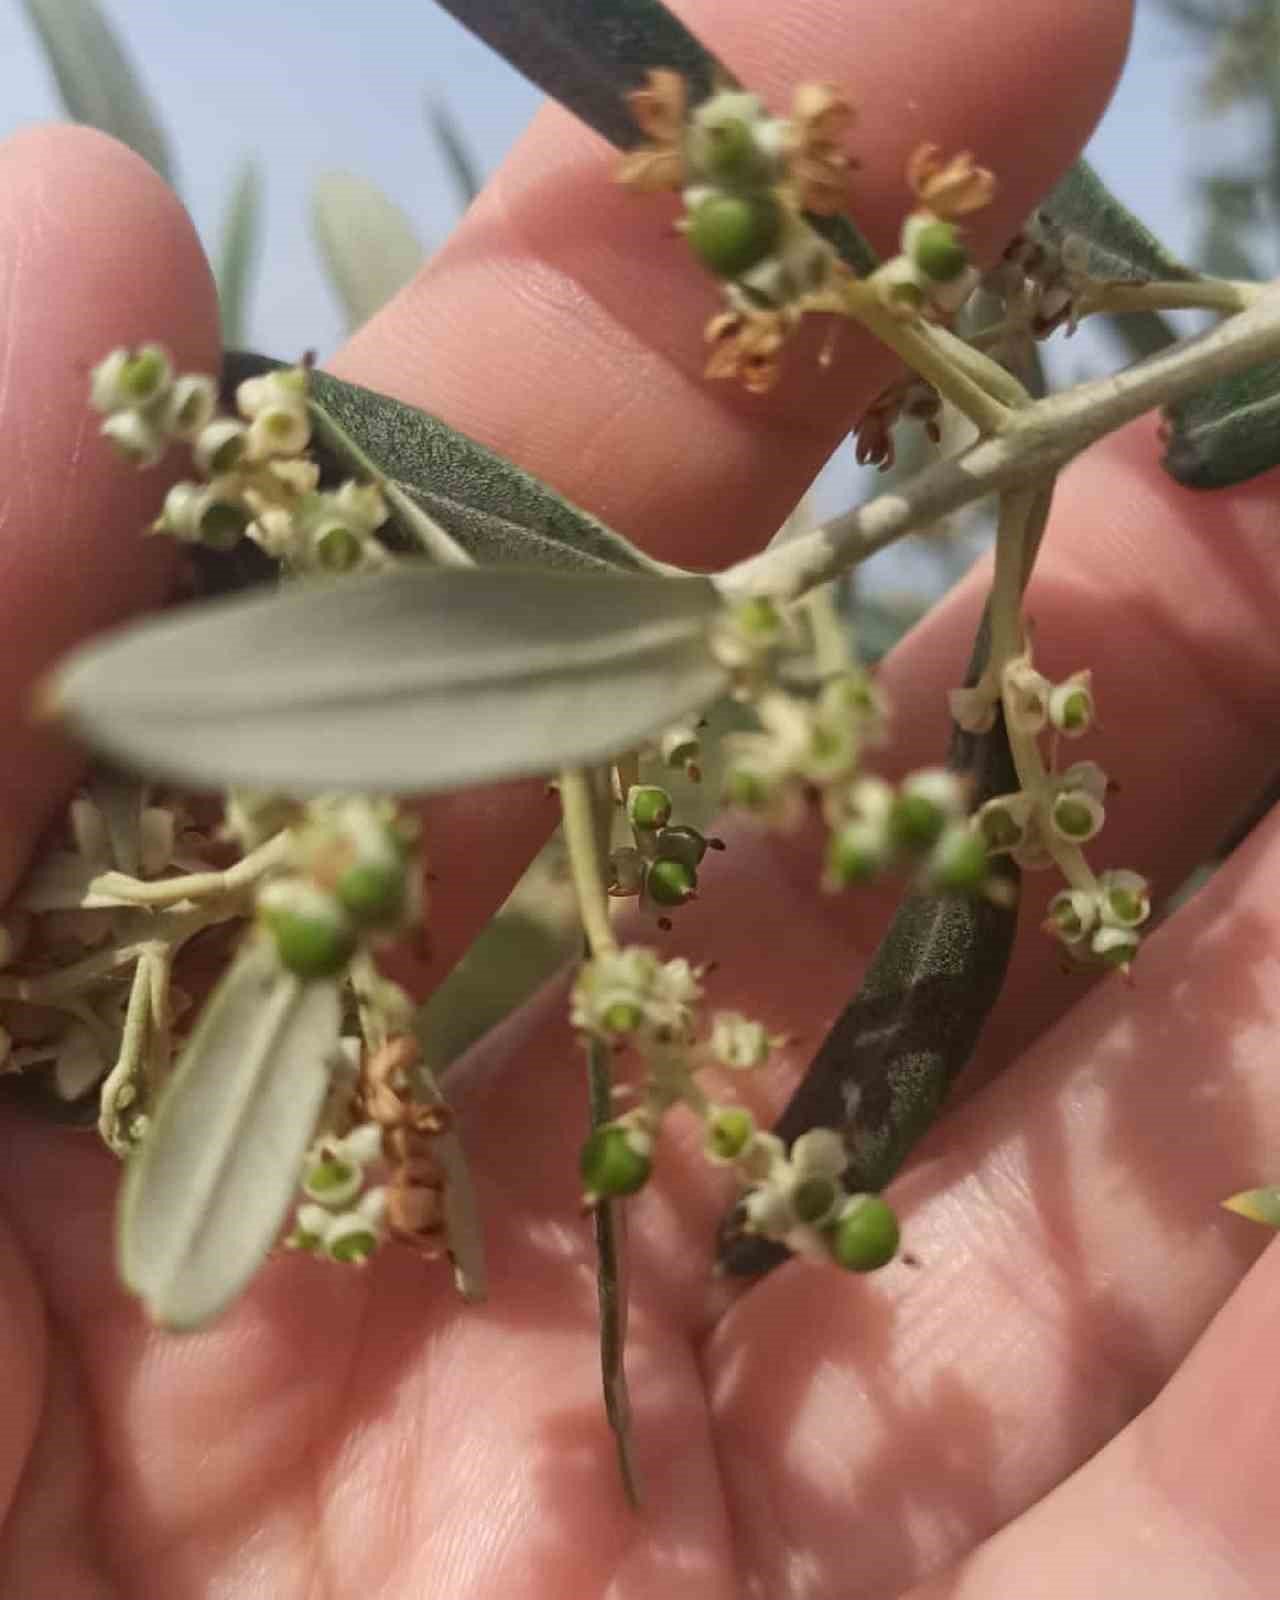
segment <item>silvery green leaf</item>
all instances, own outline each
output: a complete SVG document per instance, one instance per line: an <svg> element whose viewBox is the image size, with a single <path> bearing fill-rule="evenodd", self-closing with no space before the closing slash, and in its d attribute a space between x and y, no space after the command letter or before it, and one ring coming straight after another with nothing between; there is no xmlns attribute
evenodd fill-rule
<svg viewBox="0 0 1280 1600"><path fill-rule="evenodd" d="M666 570L618 534L526 472L422 410L318 371L311 378L312 409L316 424L315 452L327 484L362 471L343 446L347 435L387 479L402 489L480 565L553 566L568 571L607 571L660 572ZM256 355L235 352L226 358L223 380L229 387L280 364ZM392 510L391 529L398 548L411 551L418 547L412 533Z"/></svg>
<svg viewBox="0 0 1280 1600"><path fill-rule="evenodd" d="M395 572L290 587L278 593L217 602L126 628L73 654L52 685L52 703L90 743L132 767L198 785L239 785L297 793L331 790L426 792L604 760L717 698L727 679L707 648L707 626L721 604L708 579L401 566Z"/></svg>
<svg viewBox="0 0 1280 1600"><path fill-rule="evenodd" d="M193 1329L215 1317L242 1291L275 1242L296 1192L302 1159L313 1135L329 1082L329 1063L340 1036L340 1001L335 981L306 983L279 969L267 944L255 944L237 960L208 1002L160 1102L144 1145L127 1167L119 1218L118 1255L121 1276L159 1324Z"/></svg>
<svg viewBox="0 0 1280 1600"><path fill-rule="evenodd" d="M244 341L248 294L259 245L262 183L259 170L253 161L243 162L236 179L222 226L216 271L223 345L235 346Z"/></svg>
<svg viewBox="0 0 1280 1600"><path fill-rule="evenodd" d="M172 181L167 141L121 42L94 0L25 0L27 13L40 36L67 113L75 121L93 126L127 144L165 178Z"/></svg>
<svg viewBox="0 0 1280 1600"><path fill-rule="evenodd" d="M351 329L363 325L414 277L425 258L425 251L404 211L371 182L347 172L328 172L317 180L313 194L312 219L315 236Z"/></svg>
<svg viewBox="0 0 1280 1600"><path fill-rule="evenodd" d="M644 84L648 71L667 68L679 72L687 82L691 105L705 99L715 87L734 86L735 78L659 0L483 0L440 0L441 5L515 68L615 146L626 149L640 142L641 134L632 119L624 96ZM810 219L854 270L864 274L874 269L878 257L845 216Z"/></svg>
<svg viewBox="0 0 1280 1600"><path fill-rule="evenodd" d="M1110 190L1089 163L1080 159L1038 207L1060 226L1081 237L1088 246L1088 270L1093 276L1107 280L1192 280L1199 275L1178 259Z"/></svg>
<svg viewBox="0 0 1280 1600"><path fill-rule="evenodd" d="M429 95L426 105L428 123L451 175L463 210L469 206L479 193L482 183L478 164L445 101Z"/></svg>
<svg viewBox="0 0 1280 1600"><path fill-rule="evenodd" d="M1163 466L1181 485L1197 489L1214 489L1232 486L1280 465L1280 365L1272 363L1223 380L1168 409Z"/></svg>

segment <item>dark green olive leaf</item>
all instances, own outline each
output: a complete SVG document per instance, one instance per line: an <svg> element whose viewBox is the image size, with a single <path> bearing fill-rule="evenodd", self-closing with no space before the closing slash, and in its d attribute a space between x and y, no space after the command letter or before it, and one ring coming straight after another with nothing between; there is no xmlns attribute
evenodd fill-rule
<svg viewBox="0 0 1280 1600"><path fill-rule="evenodd" d="M248 297L260 245L262 181L258 167L252 160L246 160L241 166L232 190L221 232L216 271L223 345L237 345L245 340Z"/></svg>
<svg viewBox="0 0 1280 1600"><path fill-rule="evenodd" d="M1007 858L998 858L993 870L1008 890L1008 900L909 892L901 902L857 993L829 1032L773 1130L788 1143L815 1126L841 1131L850 1160L843 1180L850 1193L883 1190L937 1116L956 1078L968 1063L987 1018L1001 993L1017 928L1018 867ZM1019 786L1002 715L989 732L975 736L955 727L947 756L947 767L973 781L973 807ZM736 1207L720 1225L719 1260L724 1271L747 1276L769 1271L788 1257L784 1246L744 1232L742 1211ZM1048 517L1053 485L1042 487L1028 524L1024 572L1029 575ZM965 683L974 686L986 665L990 648L989 604L975 639Z"/></svg>
<svg viewBox="0 0 1280 1600"><path fill-rule="evenodd" d="M1104 279L1191 280L1199 275L1173 255L1111 191L1088 162L1080 159L1038 207L1060 226L1083 238L1089 249L1088 270L1092 276Z"/></svg>
<svg viewBox="0 0 1280 1600"><path fill-rule="evenodd" d="M25 0L27 14L38 32L68 115L75 121L100 129L129 146L165 178L173 181L167 139L117 35L94 0Z"/></svg>
<svg viewBox="0 0 1280 1600"><path fill-rule="evenodd" d="M605 760L718 697L727 679L706 645L707 625L721 604L709 580L406 565L388 573L289 587L278 593L225 600L130 627L77 651L57 674L49 702L91 743L134 769L159 773L196 785L238 785L296 793L336 790L426 792Z"/></svg>
<svg viewBox="0 0 1280 1600"><path fill-rule="evenodd" d="M440 0L440 4L516 69L618 148L628 149L642 140L625 101L627 93L642 86L650 70L671 69L686 79L691 105L702 101L717 87L733 86L737 79L659 0L477 0ZM873 271L878 258L846 217L809 218L857 273Z"/></svg>
<svg viewBox="0 0 1280 1600"><path fill-rule="evenodd" d="M312 199L312 229L350 330L362 326L413 278L425 260L425 251L404 211L370 181L346 172L327 172L316 181Z"/></svg>
<svg viewBox="0 0 1280 1600"><path fill-rule="evenodd" d="M267 943L255 943L237 960L206 1005L173 1076L161 1095L151 1130L127 1169L119 1213L118 1254L121 1277L157 1322L172 1328L195 1328L215 1317L242 1291L275 1242L297 1190L302 1162L323 1105L342 1021L339 989L333 981L306 983L280 969Z"/></svg>
<svg viewBox="0 0 1280 1600"><path fill-rule="evenodd" d="M1280 464L1280 365L1271 363L1223 380L1166 411L1164 467L1180 484L1193 489L1221 489L1244 481Z"/></svg>
<svg viewBox="0 0 1280 1600"><path fill-rule="evenodd" d="M659 573L667 570L619 535L527 473L427 413L388 397L317 371L312 377L312 400L317 434L315 452L326 484L363 471L344 442L348 436L387 479L406 493L480 565L548 566L568 571L604 572L612 570ZM233 391L238 382L281 365L257 354L234 352L224 358L224 389ZM393 509L390 528L396 547L410 552L419 548L411 530L403 526Z"/></svg>

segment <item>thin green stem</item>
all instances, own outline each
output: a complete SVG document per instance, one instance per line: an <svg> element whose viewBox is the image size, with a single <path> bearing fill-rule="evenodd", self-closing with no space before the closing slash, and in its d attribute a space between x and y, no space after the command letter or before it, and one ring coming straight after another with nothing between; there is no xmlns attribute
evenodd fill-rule
<svg viewBox="0 0 1280 1600"><path fill-rule="evenodd" d="M858 321L901 358L908 367L924 379L986 435L1000 432L1012 411L971 374L972 363L958 365L949 347L941 350L925 325L898 319L886 309L874 287L865 280L849 280L843 295L847 314Z"/></svg>
<svg viewBox="0 0 1280 1600"><path fill-rule="evenodd" d="M602 868L595 790L587 772L581 768L561 772L558 782L565 837L572 877L584 931L592 954L599 955L614 951L617 947L609 920L607 891Z"/></svg>

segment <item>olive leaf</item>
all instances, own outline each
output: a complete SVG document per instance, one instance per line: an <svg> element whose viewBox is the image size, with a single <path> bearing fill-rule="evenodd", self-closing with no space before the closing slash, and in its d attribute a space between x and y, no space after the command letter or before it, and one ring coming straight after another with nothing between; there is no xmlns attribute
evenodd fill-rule
<svg viewBox="0 0 1280 1600"><path fill-rule="evenodd" d="M1280 367L1273 363L1222 380L1168 409L1164 467L1185 487L1204 489L1229 487L1280 464ZM1039 209L1087 241L1089 271L1098 278L1188 280L1199 275L1180 261L1118 200L1086 162L1078 162ZM1147 343L1154 349L1164 332L1147 318Z"/></svg>
<svg viewBox="0 0 1280 1600"><path fill-rule="evenodd" d="M1181 261L1116 197L1087 161L1080 159L1041 203L1039 211L1084 241L1088 249L1087 268L1091 276L1111 280L1150 279L1188 281L1200 275Z"/></svg>
<svg viewBox="0 0 1280 1600"><path fill-rule="evenodd" d="M1181 485L1196 489L1227 488L1280 465L1280 365L1270 363L1221 381L1166 410L1164 467Z"/></svg>
<svg viewBox="0 0 1280 1600"><path fill-rule="evenodd" d="M605 760L712 701L725 687L726 675L708 649L707 626L721 604L708 579L403 566L391 573L291 586L280 592L215 602L127 628L75 652L50 686L50 705L91 743L134 768L162 773L189 784L238 785L298 793L334 790L425 792Z"/></svg>
<svg viewBox="0 0 1280 1600"><path fill-rule="evenodd" d="M469 0L440 0L440 4L515 68L615 146L626 150L642 137L631 116L624 96L642 85L649 70L672 69L686 80L691 105L705 99L715 88L735 85L734 75L658 0ZM864 274L874 270L879 258L847 217L838 216L809 219L854 270Z"/></svg>
<svg viewBox="0 0 1280 1600"><path fill-rule="evenodd" d="M338 986L332 981L306 983L280 969L267 945L255 943L236 961L206 1005L173 1076L161 1096L148 1138L127 1167L119 1214L118 1257L121 1276L156 1321L173 1328L194 1328L213 1318L241 1292L274 1243L295 1194L304 1153L313 1136L329 1083L329 1064L339 1040L341 1014Z"/></svg>
<svg viewBox="0 0 1280 1600"><path fill-rule="evenodd" d="M347 172L333 171L320 175L313 189L311 217L314 235L351 331L363 325L415 276L427 255L405 212L369 180Z"/></svg>
<svg viewBox="0 0 1280 1600"><path fill-rule="evenodd" d="M166 179L173 180L166 137L117 35L94 0L25 0L27 14L39 35L67 113L73 120L98 128L129 146Z"/></svg>
<svg viewBox="0 0 1280 1600"><path fill-rule="evenodd" d="M249 290L260 243L262 181L258 167L251 159L242 163L232 189L221 231L216 273L223 344L238 344L244 340Z"/></svg>
<svg viewBox="0 0 1280 1600"><path fill-rule="evenodd" d="M348 437L388 480L406 493L479 564L554 567L569 571L605 572L611 570L660 573L669 570L529 474L420 409L318 371L311 377L311 403L316 426L315 454L327 484L366 470L344 443ZM224 357L224 389L233 390L243 379L277 368L280 363L252 353L235 352ZM405 551L417 549L417 540L392 509L390 534Z"/></svg>

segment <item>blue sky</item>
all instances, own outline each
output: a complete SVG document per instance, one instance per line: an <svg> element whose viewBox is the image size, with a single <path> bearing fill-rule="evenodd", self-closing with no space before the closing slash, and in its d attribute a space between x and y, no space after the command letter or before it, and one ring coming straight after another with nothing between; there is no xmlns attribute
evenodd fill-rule
<svg viewBox="0 0 1280 1600"><path fill-rule="evenodd" d="M456 220L455 196L424 122L423 101L429 91L447 99L485 171L495 167L537 104L534 91L428 0L362 0L358 6L323 0L220 0L210 5L168 0L104 0L104 6L131 50L173 139L182 191L206 240L214 240L239 158L259 151L268 173L268 224L249 328L254 344L278 352L335 346L343 326L308 235L307 208L310 183L324 168L345 168L375 180L410 215L427 245L442 239ZM1148 0L1142 1L1134 47L1121 89L1090 151L1109 182L1176 248L1191 247L1191 179L1198 162L1245 137L1241 128L1201 122L1193 110L1196 46ZM0 0L0 132L59 113L56 94L19 0Z"/></svg>

